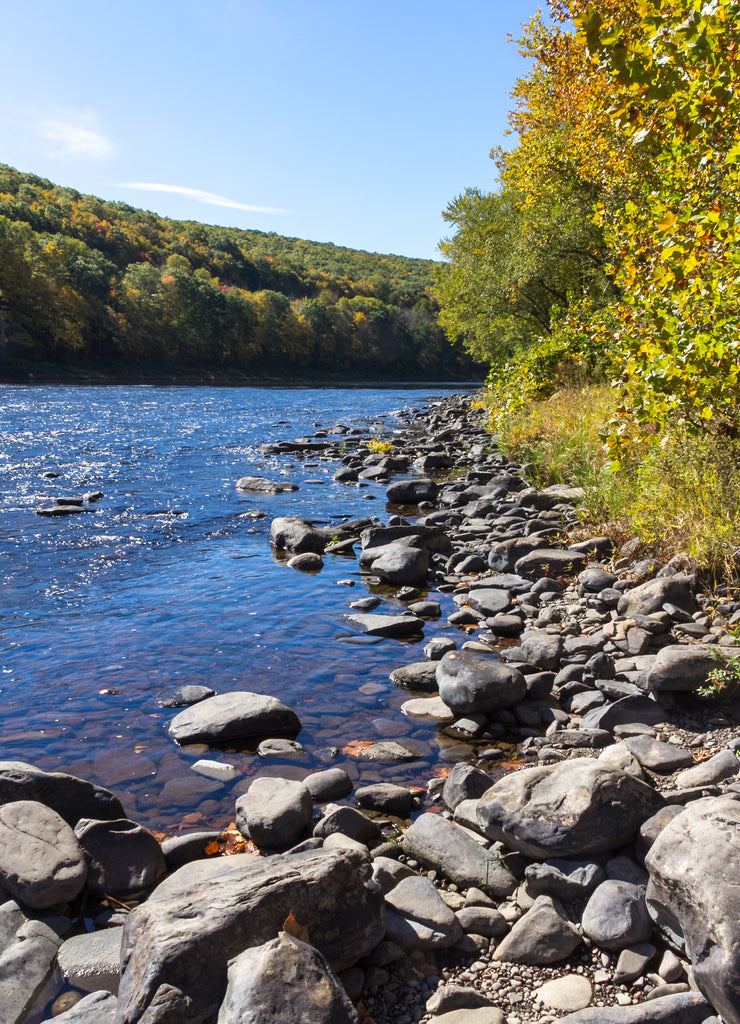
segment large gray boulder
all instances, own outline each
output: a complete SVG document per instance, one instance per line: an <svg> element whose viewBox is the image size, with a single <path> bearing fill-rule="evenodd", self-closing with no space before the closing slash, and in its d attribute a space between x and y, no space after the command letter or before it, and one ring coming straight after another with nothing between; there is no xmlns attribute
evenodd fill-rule
<svg viewBox="0 0 740 1024"><path fill-rule="evenodd" d="M419 816L407 831L403 841L404 851L427 867L436 869L453 883L464 889L475 886L499 898L509 896L516 887L517 881L497 854L483 847L464 830L453 822L436 814L426 813Z"/></svg>
<svg viewBox="0 0 740 1024"><path fill-rule="evenodd" d="M425 582L430 562L428 553L425 549L399 544L389 544L372 563L372 572L384 582L398 586L417 585Z"/></svg>
<svg viewBox="0 0 740 1024"><path fill-rule="evenodd" d="M606 879L592 894L584 910L581 923L584 933L600 948L617 951L636 944L647 942L651 938L652 927L645 903L645 892L643 887L614 879Z"/></svg>
<svg viewBox="0 0 740 1024"><path fill-rule="evenodd" d="M446 705L457 714L484 713L489 714L516 705L526 696L526 681L518 670L510 667L495 656L467 651L454 651L445 655L437 664L436 675L440 696Z"/></svg>
<svg viewBox="0 0 740 1024"><path fill-rule="evenodd" d="M74 899L82 891L87 875L87 867L84 854L71 827L56 812L37 801L20 800L0 805L0 884L14 897L33 909L44 910Z"/></svg>
<svg viewBox="0 0 740 1024"><path fill-rule="evenodd" d="M88 861L87 885L89 890L99 896L106 895L118 898L150 888L166 873L167 868L163 851L156 837L142 825L125 818L112 821L97 821L84 819L77 824L75 833Z"/></svg>
<svg viewBox="0 0 740 1024"><path fill-rule="evenodd" d="M313 946L285 932L281 932L279 936L260 946L247 949L229 963L227 991L218 1016L218 1024L293 1024L303 1021L313 1024L357 1024L359 1019L340 981L325 956Z"/></svg>
<svg viewBox="0 0 740 1024"><path fill-rule="evenodd" d="M283 734L296 735L302 727L296 714L277 698L247 691L234 691L212 697L187 708L174 717L169 727L169 734L179 743L205 742L219 743L231 740L244 740Z"/></svg>
<svg viewBox="0 0 740 1024"><path fill-rule="evenodd" d="M649 691L692 691L705 684L708 674L721 665L713 651L705 645L691 645L675 644L661 648L650 668L638 674L637 683L642 689Z"/></svg>
<svg viewBox="0 0 740 1024"><path fill-rule="evenodd" d="M72 827L82 818L111 819L126 817L119 799L107 790L62 772L48 772L26 763L13 761L0 761L0 804L21 800L36 800L57 812Z"/></svg>
<svg viewBox="0 0 740 1024"><path fill-rule="evenodd" d="M649 615L662 610L665 604L673 605L690 614L694 613L698 608L689 584L682 580L661 577L649 580L626 592L620 599L617 606L618 615L629 619L637 615Z"/></svg>
<svg viewBox="0 0 740 1024"><path fill-rule="evenodd" d="M310 791L303 783L294 780L276 777L262 777L254 780L245 794L236 800L236 825L239 830L253 840L258 847L270 850L283 850L299 841L312 819L313 801Z"/></svg>
<svg viewBox="0 0 740 1024"><path fill-rule="evenodd" d="M277 517L271 522L270 537L272 546L279 551L287 551L295 553L311 553L322 554L327 542L327 537L325 532L314 527L309 523L297 517Z"/></svg>
<svg viewBox="0 0 740 1024"><path fill-rule="evenodd" d="M646 856L646 866L650 876L647 892L647 908L660 927L679 940L684 938L687 955L691 958L695 982L727 1024L740 1024L740 857L740 802L733 794L693 801L660 832Z"/></svg>
<svg viewBox="0 0 740 1024"><path fill-rule="evenodd" d="M163 883L144 904L137 907L127 918L122 949L123 972L120 986L118 1024L172 1024L198 1024L215 1018L227 990L227 963L244 950L275 939L289 915L309 929L311 943L325 955L335 970L344 970L373 949L384 935L384 901L380 889L373 880L370 857L357 850L320 849L291 855L261 858L239 855L186 865Z"/></svg>
<svg viewBox="0 0 740 1024"><path fill-rule="evenodd" d="M478 800L477 815L481 829L488 838L503 841L508 847L535 859L578 856L617 849L631 840L644 820L653 815L664 803L663 797L646 784L623 771L591 758L576 758L551 766L536 766L511 773L497 782Z"/></svg>

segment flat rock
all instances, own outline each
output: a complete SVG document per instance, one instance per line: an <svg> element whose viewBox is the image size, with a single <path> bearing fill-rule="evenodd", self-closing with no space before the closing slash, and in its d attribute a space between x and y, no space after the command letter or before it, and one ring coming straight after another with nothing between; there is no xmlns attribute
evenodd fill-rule
<svg viewBox="0 0 740 1024"><path fill-rule="evenodd" d="M281 701L273 697L247 691L235 691L228 693L220 694L187 708L174 717L169 727L169 734L179 743L189 743L198 742L219 743L231 740L245 740L285 733L294 735L300 731L301 725L297 715Z"/></svg>
<svg viewBox="0 0 740 1024"><path fill-rule="evenodd" d="M404 744L393 741L381 741L360 749L357 754L361 759L373 761L392 762L407 762L417 760L422 756L417 752Z"/></svg>
<svg viewBox="0 0 740 1024"><path fill-rule="evenodd" d="M649 1000L636 1005L613 1007L590 1007L560 1018L557 1024L701 1024L711 1014L711 1007L699 993L691 992Z"/></svg>
<svg viewBox="0 0 740 1024"><path fill-rule="evenodd" d="M74 899L81 891L87 878L87 866L84 854L72 829L55 811L36 801L20 800L0 805L0 882L11 895L33 909L44 910Z"/></svg>
<svg viewBox="0 0 740 1024"><path fill-rule="evenodd" d="M697 764L680 773L675 780L676 786L681 789L687 789L714 784L736 776L740 770L740 761L735 750L724 750L705 761Z"/></svg>
<svg viewBox="0 0 740 1024"><path fill-rule="evenodd" d="M134 1024L145 1017L147 1024L214 1020L226 993L228 962L246 949L275 939L290 913L299 924L309 926L311 942L326 956L335 970L343 970L371 951L384 935L384 900L373 879L370 857L357 851L321 849L282 857L254 858L243 854L196 863L182 867L127 917L122 950L123 970L119 992L118 1024Z"/></svg>
<svg viewBox="0 0 740 1024"><path fill-rule="evenodd" d="M537 579L542 577L572 575L584 570L588 561L587 556L580 552L567 549L551 548L544 547L533 550L519 558L514 565L515 573L533 579Z"/></svg>
<svg viewBox="0 0 740 1024"><path fill-rule="evenodd" d="M441 724L448 724L453 722L456 716L449 708L440 697L417 698L406 701L401 706L402 713L406 715L424 720L437 722Z"/></svg>
<svg viewBox="0 0 740 1024"><path fill-rule="evenodd" d="M299 490L299 486L293 482L285 480L279 481L272 481L267 478L252 476L245 476L238 479L236 483L236 488L240 490L257 492L272 495L285 492L291 492Z"/></svg>
<svg viewBox="0 0 740 1024"><path fill-rule="evenodd" d="M359 1024L359 1018L345 990L326 957L316 947L282 931L277 937L260 946L247 949L230 962L228 969L228 982L225 997L218 1015L218 1024L295 1024L305 1021L314 1024Z"/></svg>
<svg viewBox="0 0 740 1024"><path fill-rule="evenodd" d="M682 769L694 764L691 753L670 743L659 741L647 735L628 737L624 741L626 747L642 766L660 774L670 774L678 769Z"/></svg>
<svg viewBox="0 0 740 1024"><path fill-rule="evenodd" d="M590 1004L593 994L593 987L589 978L576 974L569 974L553 979L540 986L535 992L535 996L548 1008L560 1010L573 1011L585 1008Z"/></svg>
<svg viewBox="0 0 740 1024"><path fill-rule="evenodd" d="M424 621L412 615L392 615L352 613L346 616L349 623L368 635L395 638L404 638L412 636L418 636L423 633Z"/></svg>
<svg viewBox="0 0 740 1024"><path fill-rule="evenodd" d="M510 895L516 887L517 881L497 854L484 848L463 829L451 821L436 814L425 813L418 817L407 831L403 840L404 852L428 867L436 869L445 877L463 889L475 886L499 898Z"/></svg>
<svg viewBox="0 0 740 1024"><path fill-rule="evenodd" d="M506 1018L503 1011L493 1006L485 1006L481 1007L457 1009L434 1016L434 1024L505 1024Z"/></svg>
<svg viewBox="0 0 740 1024"><path fill-rule="evenodd" d="M98 991L103 990L113 994L117 991L121 964L121 945L124 926L119 926L73 936L65 940L59 949L57 957L59 968L70 983L86 991Z"/></svg>
<svg viewBox="0 0 740 1024"><path fill-rule="evenodd" d="M494 960L536 966L543 966L559 962L568 958L581 943L581 937L576 927L568 918L562 905L548 896L542 895L536 899L527 913L515 923L508 935L503 939L493 955Z"/></svg>
<svg viewBox="0 0 740 1024"><path fill-rule="evenodd" d="M508 847L535 859L578 856L611 850L624 845L634 837L641 824L664 804L663 798L646 784L626 773L589 758L576 758L551 766L538 766L511 773L497 782L479 799L477 813L481 829L488 838L504 842Z"/></svg>

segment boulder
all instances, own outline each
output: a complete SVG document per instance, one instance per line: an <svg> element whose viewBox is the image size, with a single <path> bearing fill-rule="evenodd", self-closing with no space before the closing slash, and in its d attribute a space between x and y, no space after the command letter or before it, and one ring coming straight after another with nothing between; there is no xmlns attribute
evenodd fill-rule
<svg viewBox="0 0 740 1024"><path fill-rule="evenodd" d="M536 899L527 913L515 923L508 935L503 939L493 955L494 960L536 966L543 966L559 962L568 958L581 943L581 937L576 927L569 919L562 905L548 896L542 895Z"/></svg>
<svg viewBox="0 0 740 1024"><path fill-rule="evenodd" d="M84 854L71 828L56 811L36 801L19 800L0 805L0 883L14 897L35 910L44 910L74 899L82 891L87 875L87 867Z"/></svg>
<svg viewBox="0 0 740 1024"><path fill-rule="evenodd" d="M411 809L412 794L409 788L389 783L376 783L357 789L355 795L358 806L364 809L405 818L409 816Z"/></svg>
<svg viewBox="0 0 740 1024"><path fill-rule="evenodd" d="M303 783L311 794L313 800L320 803L344 798L350 794L354 788L352 780L344 769L338 768L329 768L309 775L303 779Z"/></svg>
<svg viewBox="0 0 740 1024"><path fill-rule="evenodd" d="M278 551L288 551L296 554L309 553L322 554L327 542L326 533L322 530L314 528L311 524L297 517L276 517L272 522L270 532L271 545Z"/></svg>
<svg viewBox="0 0 740 1024"><path fill-rule="evenodd" d="M257 859L245 854L189 864L168 878L144 904L137 906L127 918L122 949L123 970L119 992L118 1024L133 1024L145 1018L147 1024L197 1024L215 1018L227 990L227 963L244 950L275 939L291 912L298 924L309 927L311 941L327 958L335 970L343 970L371 951L384 935L384 901L380 889L372 880L371 858L357 850L322 850Z"/></svg>
<svg viewBox="0 0 740 1024"><path fill-rule="evenodd" d="M649 580L624 593L617 606L618 614L626 619L637 615L649 615L662 610L665 604L671 604L690 614L698 610L691 588L686 581L663 577Z"/></svg>
<svg viewBox="0 0 740 1024"><path fill-rule="evenodd" d="M647 890L647 907L659 927L679 941L683 940L692 963L694 979L698 987L728 1024L740 1024L740 860L736 854L740 845L740 801L729 795L693 801L664 827L648 851L645 862L650 878Z"/></svg>
<svg viewBox="0 0 740 1024"><path fill-rule="evenodd" d="M652 924L646 908L644 887L607 878L592 894L583 912L581 924L585 935L601 948L616 951L632 945L646 942L651 938Z"/></svg>
<svg viewBox="0 0 740 1024"><path fill-rule="evenodd" d="M516 705L526 696L526 683L522 674L516 669L510 667L494 656L467 651L454 651L447 654L437 663L436 674L440 696L446 705L457 714L482 713L489 714Z"/></svg>
<svg viewBox="0 0 740 1024"><path fill-rule="evenodd" d="M381 829L375 822L354 808L345 806L327 808L327 812L316 824L313 831L314 837L326 838L335 833L340 833L358 842L366 845L378 840L381 835Z"/></svg>
<svg viewBox="0 0 740 1024"><path fill-rule="evenodd" d="M281 701L273 697L247 691L234 691L214 696L187 708L174 717L169 727L169 734L179 743L190 743L202 741L210 743L220 743L232 740L247 740L279 734L296 734L302 729L297 715Z"/></svg>
<svg viewBox="0 0 740 1024"><path fill-rule="evenodd" d="M671 691L692 691L705 684L709 673L721 664L706 645L693 645L675 644L663 648L659 651L651 667L641 672L637 678L637 683L643 690L660 692Z"/></svg>
<svg viewBox="0 0 740 1024"><path fill-rule="evenodd" d="M516 889L517 881L498 855L482 846L466 831L451 821L436 814L426 813L419 816L407 831L403 840L404 851L427 867L436 869L446 878L463 889L475 886L500 899L509 895Z"/></svg>
<svg viewBox="0 0 740 1024"><path fill-rule="evenodd" d="M384 582L397 586L417 585L425 583L429 566L429 555L426 550L401 544L389 544L372 563L372 572Z"/></svg>
<svg viewBox="0 0 740 1024"><path fill-rule="evenodd" d="M11 761L0 761L0 805L11 801L26 800L38 801L55 811L70 825L74 826L80 818L113 819L126 817L119 799L107 790L62 772L47 772L28 764Z"/></svg>
<svg viewBox="0 0 740 1024"><path fill-rule="evenodd" d="M313 808L313 800L310 792L304 784L294 780L276 777L261 777L254 780L247 791L236 800L236 824L238 829L259 847L271 850L284 850L298 842L311 823Z"/></svg>
<svg viewBox="0 0 740 1024"><path fill-rule="evenodd" d="M359 1019L345 990L326 957L316 948L286 932L281 932L279 936L259 946L247 949L232 960L228 968L228 982L225 997L218 1015L218 1024L293 1024L303 1021L313 1024L358 1024Z"/></svg>
<svg viewBox="0 0 740 1024"><path fill-rule="evenodd" d="M119 899L129 894L153 887L167 871L164 853L155 836L142 826L126 818L112 821L97 821L84 819L75 826L75 833L87 859L88 867L87 888L97 896L109 895Z"/></svg>
<svg viewBox="0 0 740 1024"><path fill-rule="evenodd" d="M411 663L393 670L390 674L390 679L393 684L402 688L423 692L437 692L436 665L435 661L423 661Z"/></svg>
<svg viewBox="0 0 740 1024"><path fill-rule="evenodd" d="M386 496L388 501L395 504L405 504L416 505L423 501L435 501L439 492L439 487L432 479L421 477L395 481L386 490Z"/></svg>
<svg viewBox="0 0 740 1024"><path fill-rule="evenodd" d="M633 838L643 821L654 814L664 803L662 796L641 781L625 772L590 758L576 758L551 766L538 766L511 773L498 781L480 799L477 806L478 821L484 834L531 858L570 857L612 850L623 846Z"/></svg>
<svg viewBox="0 0 740 1024"><path fill-rule="evenodd" d="M403 879L386 895L386 938L405 950L424 949L443 949L455 944L462 937L462 928L456 916L443 900L431 882L426 877L414 875Z"/></svg>

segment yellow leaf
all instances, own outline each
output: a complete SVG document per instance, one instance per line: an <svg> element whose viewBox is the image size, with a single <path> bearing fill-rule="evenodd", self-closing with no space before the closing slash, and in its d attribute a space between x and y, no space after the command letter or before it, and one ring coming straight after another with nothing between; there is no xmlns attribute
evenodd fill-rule
<svg viewBox="0 0 740 1024"><path fill-rule="evenodd" d="M308 926L300 925L291 911L283 924L282 931L293 936L306 943L310 943Z"/></svg>

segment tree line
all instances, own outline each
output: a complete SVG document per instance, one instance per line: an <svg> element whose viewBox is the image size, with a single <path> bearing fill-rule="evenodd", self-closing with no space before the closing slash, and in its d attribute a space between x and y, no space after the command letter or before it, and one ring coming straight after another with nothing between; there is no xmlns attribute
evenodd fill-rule
<svg viewBox="0 0 740 1024"><path fill-rule="evenodd" d="M105 201L0 164L0 373L9 375L47 364L67 369L92 368L105 372L228 371L257 377L319 374L330 376L424 377L428 378L481 376L481 365L466 352L452 351L437 321L438 305L432 291L434 261L371 253L278 235L168 219L123 203Z"/></svg>

